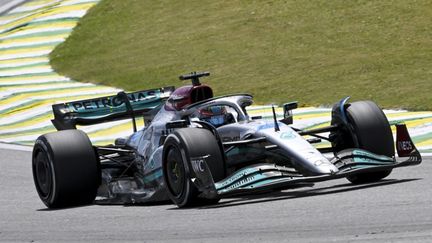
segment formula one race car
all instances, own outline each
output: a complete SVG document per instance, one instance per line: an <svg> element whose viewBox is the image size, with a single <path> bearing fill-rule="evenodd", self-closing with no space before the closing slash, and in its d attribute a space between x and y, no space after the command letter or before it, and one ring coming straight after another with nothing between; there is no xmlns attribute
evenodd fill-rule
<svg viewBox="0 0 432 243"><path fill-rule="evenodd" d="M54 208L84 205L96 202L131 204L171 200L179 207L214 204L224 197L237 194L260 192L270 190L281 190L332 179L346 178L353 183L366 183L378 181L389 175L393 168L420 164L422 159L412 141L404 124L397 124L397 150L400 158L395 158L395 149L391 128L383 111L372 101L360 101L348 103L346 98L335 104L332 110L331 125L313 130L301 130L293 126L292 110L298 107L296 102L288 103L283 106L285 118L278 120L273 107L273 120L249 116L245 107L252 105L252 96L247 94L237 94L213 97L213 91L209 86L201 84L199 78L210 73L193 73L181 76L181 80L192 80L192 84L176 89L170 87L127 93L122 92L112 96L53 105L54 118L52 122L59 131L40 136L34 145L32 166L34 180L38 194L47 207ZM133 121L134 133L126 138L118 138L113 145L93 146L86 134L76 129L76 125L88 125L128 118ZM332 142L330 147L316 149L312 144L325 140ZM137 132L135 119L143 115L145 127Z"/></svg>

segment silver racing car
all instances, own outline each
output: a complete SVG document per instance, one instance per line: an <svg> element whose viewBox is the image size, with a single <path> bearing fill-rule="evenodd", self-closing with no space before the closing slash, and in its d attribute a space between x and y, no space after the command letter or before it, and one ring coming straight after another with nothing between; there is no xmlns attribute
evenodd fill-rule
<svg viewBox="0 0 432 243"><path fill-rule="evenodd" d="M413 143L404 124L396 124L397 132L396 150L399 156L395 157L395 144L390 126L383 111L372 101L359 101L348 103L348 97L334 104L330 126L309 130L302 130L293 126L293 109L297 108L297 102L283 104L284 117L278 120L273 107L273 119L264 119L258 116L250 116L246 108L254 102L250 94L236 94L214 97L211 87L200 83L199 77L209 76L209 72L193 73L180 76L180 80L191 80L193 84L178 88L170 87L127 93L121 92L116 95L53 105L54 118L52 122L58 131L40 136L34 146L32 163L35 186L40 197L47 207L56 208L85 205L93 203L131 204L171 200L179 207L185 207L217 203L222 198L231 195L292 188L332 179L346 178L353 183L369 183L384 179L396 167L421 164L421 157ZM77 124L83 126L112 121L120 119L131 119L135 130L129 137L116 139L115 143L104 146L93 146L85 132L76 129ZM138 115L144 117L145 126L138 131L135 119ZM318 149L312 145L323 140L330 141L331 146Z"/></svg>

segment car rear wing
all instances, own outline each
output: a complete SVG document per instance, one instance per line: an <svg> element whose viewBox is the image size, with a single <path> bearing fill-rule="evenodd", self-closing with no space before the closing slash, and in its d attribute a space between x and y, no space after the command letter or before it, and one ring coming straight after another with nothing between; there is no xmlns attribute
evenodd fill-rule
<svg viewBox="0 0 432 243"><path fill-rule="evenodd" d="M137 115L141 115L154 109L161 106L175 89L172 85L169 87L140 91L129 93L120 92L116 95L95 98L64 103L56 104L52 106L54 117L52 121L57 130L76 129L76 125L92 125L112 121L130 118L133 118Z"/></svg>

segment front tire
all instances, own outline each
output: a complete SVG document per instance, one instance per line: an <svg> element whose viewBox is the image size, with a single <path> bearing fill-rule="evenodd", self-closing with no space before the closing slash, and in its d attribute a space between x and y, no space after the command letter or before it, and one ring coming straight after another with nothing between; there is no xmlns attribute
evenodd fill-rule
<svg viewBox="0 0 432 243"><path fill-rule="evenodd" d="M40 198L48 208L61 208L75 206L81 206L91 204L96 196L98 187L100 183L100 168L98 158L94 149L87 135L83 132L79 130L66 130L42 135L36 140L33 151L32 167L35 186Z"/></svg>
<svg viewBox="0 0 432 243"><path fill-rule="evenodd" d="M381 109L372 101L358 101L350 104L346 109L346 114L348 122L347 127L342 128L335 137L336 138L332 143L333 147L337 152L347 148L353 148L355 147L369 151L373 153L390 157L394 157L395 154L393 137L389 122ZM377 172L361 173L346 177L349 181L355 184L375 182L380 180L388 176L392 170L386 170Z"/></svg>
<svg viewBox="0 0 432 243"><path fill-rule="evenodd" d="M223 179L225 175L224 158L216 139L212 133L206 129L194 128L184 128L177 130L165 140L163 152L163 172L165 184L167 188L169 198L180 208L201 205L205 205L217 203L219 199L214 199L198 198L199 192L191 180L191 175L192 171L190 159L192 157L210 156L205 159L215 182Z"/></svg>

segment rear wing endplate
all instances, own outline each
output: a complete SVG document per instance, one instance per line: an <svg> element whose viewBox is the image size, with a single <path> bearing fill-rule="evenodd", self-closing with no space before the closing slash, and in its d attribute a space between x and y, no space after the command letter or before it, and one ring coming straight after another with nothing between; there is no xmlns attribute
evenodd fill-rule
<svg viewBox="0 0 432 243"><path fill-rule="evenodd" d="M129 102L125 102L125 96L120 94L109 96L95 98L64 103L56 104L52 106L54 117L52 121L57 130L76 129L76 125L92 125L112 121L130 118L134 117L136 115L141 115L154 109L161 106L175 89L172 85L169 87L139 91L130 93L126 93ZM126 103L130 103L132 111L128 108Z"/></svg>

